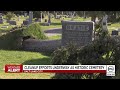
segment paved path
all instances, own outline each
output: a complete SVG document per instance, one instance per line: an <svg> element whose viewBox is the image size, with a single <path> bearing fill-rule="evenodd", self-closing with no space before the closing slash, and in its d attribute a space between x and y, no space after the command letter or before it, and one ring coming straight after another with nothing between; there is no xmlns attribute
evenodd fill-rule
<svg viewBox="0 0 120 90"><path fill-rule="evenodd" d="M52 36L61 35L62 33L62 28L54 28L56 29L52 29L46 30L44 31L46 36L51 37Z"/></svg>
<svg viewBox="0 0 120 90"><path fill-rule="evenodd" d="M42 40L32 39L28 39L23 42L23 46L24 50L33 51L42 52L40 51L46 52L50 51L50 52L55 50L59 47L61 46L61 40ZM45 32L45 36L46 34L48 37L57 35L61 35L62 33L62 29L60 28L56 28L58 29L52 29L43 31Z"/></svg>

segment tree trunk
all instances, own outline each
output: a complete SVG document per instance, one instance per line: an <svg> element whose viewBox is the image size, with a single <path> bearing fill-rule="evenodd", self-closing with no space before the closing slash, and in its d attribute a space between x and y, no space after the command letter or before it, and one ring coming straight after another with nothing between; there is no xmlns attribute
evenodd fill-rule
<svg viewBox="0 0 120 90"><path fill-rule="evenodd" d="M116 21L117 17L116 19L116 12L114 12L113 19L114 17L113 21Z"/></svg>
<svg viewBox="0 0 120 90"><path fill-rule="evenodd" d="M86 18L86 13L87 12L83 11L83 17Z"/></svg>
<svg viewBox="0 0 120 90"><path fill-rule="evenodd" d="M42 22L42 16L43 16L41 11L41 15L40 22Z"/></svg>
<svg viewBox="0 0 120 90"><path fill-rule="evenodd" d="M96 15L94 15L91 17L91 21L95 22L96 18Z"/></svg>

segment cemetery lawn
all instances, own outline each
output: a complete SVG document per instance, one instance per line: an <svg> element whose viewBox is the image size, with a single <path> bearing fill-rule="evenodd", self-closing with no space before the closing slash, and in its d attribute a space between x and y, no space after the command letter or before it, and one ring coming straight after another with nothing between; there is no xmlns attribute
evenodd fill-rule
<svg viewBox="0 0 120 90"><path fill-rule="evenodd" d="M11 25L5 21L2 25L1 23L0 25L0 30L9 30L16 26L16 25ZM15 18L11 18L11 20L15 20L17 23L17 26L21 26L21 24L23 23L23 19L24 20L29 17L20 17L20 18L19 22L17 17L13 17ZM9 27L7 28L1 28L3 26L6 25Z"/></svg>
<svg viewBox="0 0 120 90"><path fill-rule="evenodd" d="M41 30L44 30L42 31L55 28L62 28L61 19L56 19L52 18L51 21L52 22L50 26L42 26L41 24ZM85 19L81 17L77 17L73 20L76 21L90 21L91 18L87 18ZM71 18L66 18L63 20L71 20ZM44 21L44 20L43 19L43 21Z"/></svg>
<svg viewBox="0 0 120 90"><path fill-rule="evenodd" d="M48 40L58 40L62 38L62 35L54 35L56 36L52 36L48 37Z"/></svg>
<svg viewBox="0 0 120 90"><path fill-rule="evenodd" d="M115 23L111 24L111 26L108 26L108 28L111 35L112 31L113 30L118 30L116 29L120 28L120 23Z"/></svg>
<svg viewBox="0 0 120 90"><path fill-rule="evenodd" d="M48 26L41 26L41 30L45 31L46 30L57 28L62 28L62 25L52 25Z"/></svg>
<svg viewBox="0 0 120 90"><path fill-rule="evenodd" d="M29 65L49 65L50 63L50 54L46 54L34 52L18 51L12 51L4 50L0 50L0 79L49 79L55 74L51 73L53 74L49 73L5 73L4 70L4 65L9 64L17 64L17 65L21 64L26 65L24 64Z"/></svg>

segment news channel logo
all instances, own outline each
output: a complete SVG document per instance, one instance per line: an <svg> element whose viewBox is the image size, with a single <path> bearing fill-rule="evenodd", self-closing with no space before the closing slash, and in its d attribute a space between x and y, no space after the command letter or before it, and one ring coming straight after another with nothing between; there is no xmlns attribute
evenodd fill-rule
<svg viewBox="0 0 120 90"><path fill-rule="evenodd" d="M115 76L115 65L107 65L106 77L107 76Z"/></svg>

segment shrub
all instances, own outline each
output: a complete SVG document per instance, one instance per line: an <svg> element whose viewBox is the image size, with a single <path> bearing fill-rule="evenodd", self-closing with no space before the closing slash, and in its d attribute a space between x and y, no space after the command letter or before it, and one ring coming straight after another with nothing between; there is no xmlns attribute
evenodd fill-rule
<svg viewBox="0 0 120 90"><path fill-rule="evenodd" d="M60 65L58 64L63 65L74 65L78 64L77 59L77 47L76 49L75 45L70 44L70 45L65 46L67 47L62 47L58 49L55 51L54 51L52 59L52 64L56 65Z"/></svg>
<svg viewBox="0 0 120 90"><path fill-rule="evenodd" d="M41 18L41 11L34 11L33 15L34 13L33 17L36 18ZM42 18L44 18L44 13L42 13Z"/></svg>
<svg viewBox="0 0 120 90"><path fill-rule="evenodd" d="M13 49L11 50L21 49L22 45L22 30L17 30L12 32L5 34L7 35L2 35L0 38L0 49L6 49L10 50Z"/></svg>
<svg viewBox="0 0 120 90"><path fill-rule="evenodd" d="M118 36L114 37L108 36L110 35L106 32L102 32L102 30L99 34L99 38L95 40L91 43L85 46L78 48L76 48L76 46L71 44L64 47L59 48L58 50L54 51L52 59L52 64L59 65L115 65L116 67L116 75L117 73L119 77L120 69L120 56L119 58L120 52L120 37ZM52 78L55 79L105 79L109 78L110 79L115 77L106 77L106 75L98 73L88 74L87 73L83 74L76 74L70 73L72 74L63 73L61 74L54 74L56 75Z"/></svg>
<svg viewBox="0 0 120 90"><path fill-rule="evenodd" d="M32 24L29 26L24 30L23 31L23 35L25 36L29 36L33 37L37 39L46 39L47 38L44 33L45 32L41 31L41 29L40 24L36 23L34 24Z"/></svg>
<svg viewBox="0 0 120 90"><path fill-rule="evenodd" d="M15 17L15 14L11 12L8 12L6 16L7 20L11 20L12 17Z"/></svg>

